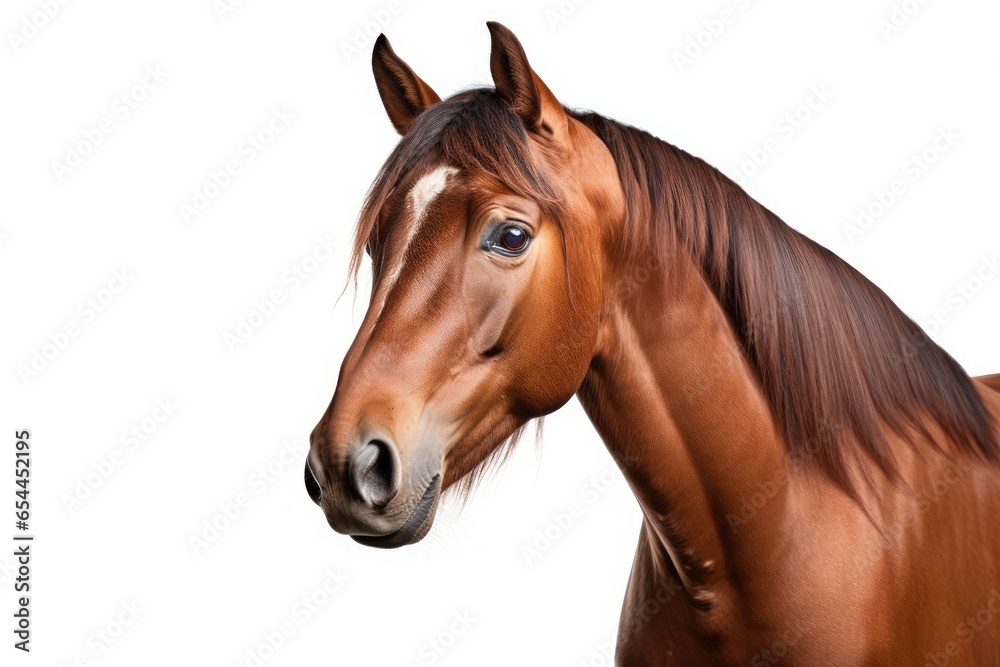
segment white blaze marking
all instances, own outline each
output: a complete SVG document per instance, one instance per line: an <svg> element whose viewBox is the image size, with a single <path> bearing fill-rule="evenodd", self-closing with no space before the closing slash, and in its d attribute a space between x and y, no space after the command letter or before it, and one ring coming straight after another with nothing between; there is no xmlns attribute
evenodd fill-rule
<svg viewBox="0 0 1000 667"><path fill-rule="evenodd" d="M409 198L414 214L414 224L411 228L408 240L411 239L416 230L422 222L423 214L430 203L442 192L446 185L448 177L458 170L447 166L440 166L422 177L415 185L409 194Z"/></svg>
<svg viewBox="0 0 1000 667"><path fill-rule="evenodd" d="M406 239L399 252L399 256L382 289L384 295L378 311L381 312L392 286L398 278L405 262L406 251L421 226L426 210L433 201L446 187L448 177L457 172L455 168L447 166L440 166L421 177L408 194L407 198L413 213L413 220L407 232Z"/></svg>

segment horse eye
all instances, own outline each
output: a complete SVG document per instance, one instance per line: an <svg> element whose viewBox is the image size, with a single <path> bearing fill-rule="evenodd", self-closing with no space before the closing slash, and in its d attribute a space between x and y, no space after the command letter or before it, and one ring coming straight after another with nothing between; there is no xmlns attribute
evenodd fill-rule
<svg viewBox="0 0 1000 667"><path fill-rule="evenodd" d="M490 248L506 256L517 256L523 253L527 249L529 242L529 237L526 231L520 227L516 225L508 223L500 227L495 234L490 244Z"/></svg>

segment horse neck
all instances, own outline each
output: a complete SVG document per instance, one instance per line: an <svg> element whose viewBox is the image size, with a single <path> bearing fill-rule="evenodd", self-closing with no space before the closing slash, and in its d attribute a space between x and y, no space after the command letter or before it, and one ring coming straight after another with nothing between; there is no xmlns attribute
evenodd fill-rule
<svg viewBox="0 0 1000 667"><path fill-rule="evenodd" d="M767 403L746 360L725 312L686 252L679 250L663 261L638 262L615 281L611 293L619 296L607 306L592 364L578 394L582 404L632 487L644 515L646 536L662 562L653 564L657 572L678 577L695 599L712 600L743 565L734 559L758 560L768 541L777 539L780 522L761 516L744 529L734 530L731 518L745 515L747 503L766 480L780 479L787 466L784 451ZM760 513L785 504L775 496ZM774 494L786 494L786 485L776 484ZM669 266L669 278L660 270Z"/></svg>

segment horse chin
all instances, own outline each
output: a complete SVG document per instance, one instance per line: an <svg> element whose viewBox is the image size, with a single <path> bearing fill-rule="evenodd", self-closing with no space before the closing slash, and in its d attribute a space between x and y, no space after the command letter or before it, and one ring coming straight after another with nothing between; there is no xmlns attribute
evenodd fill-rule
<svg viewBox="0 0 1000 667"><path fill-rule="evenodd" d="M426 536L432 525L440 497L441 476L435 475L411 514L400 528L390 534L378 536L369 536L351 535L352 539L365 546L387 549L397 548L418 542Z"/></svg>

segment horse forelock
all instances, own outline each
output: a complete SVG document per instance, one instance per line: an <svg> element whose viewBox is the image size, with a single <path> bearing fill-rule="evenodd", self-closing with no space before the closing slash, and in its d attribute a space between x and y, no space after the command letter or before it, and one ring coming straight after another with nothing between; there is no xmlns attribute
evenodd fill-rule
<svg viewBox="0 0 1000 667"><path fill-rule="evenodd" d="M530 157L529 139L522 121L509 107L509 103L491 88L479 88L460 93L434 105L423 112L396 146L376 177L366 196L357 224L349 272L355 280L367 245L377 246L386 235L385 224L398 224L405 216L387 214L398 209L396 204L406 187L442 167L450 168L477 179L497 191L508 191L531 199L554 216L557 197ZM419 191L415 204L420 205L424 200ZM412 219L401 224L412 224Z"/></svg>

